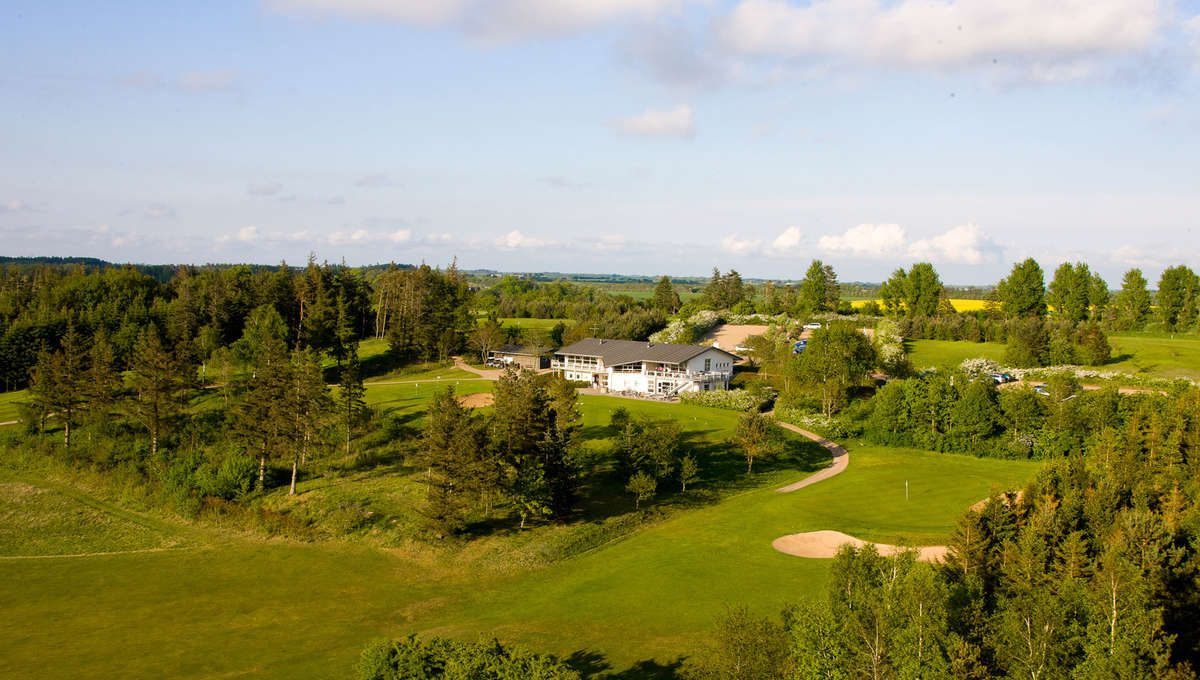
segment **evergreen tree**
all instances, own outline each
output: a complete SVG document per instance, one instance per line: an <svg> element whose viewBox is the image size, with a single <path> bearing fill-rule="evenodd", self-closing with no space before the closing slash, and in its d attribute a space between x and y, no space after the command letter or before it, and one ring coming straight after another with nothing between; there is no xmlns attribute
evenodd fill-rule
<svg viewBox="0 0 1200 680"><path fill-rule="evenodd" d="M129 362L131 394L127 402L129 412L146 430L150 437L150 450L152 456L157 454L164 428L178 412L180 405L180 395L184 390L185 382L180 373L180 367L176 357L164 346L157 330L153 325L147 325L140 333Z"/></svg>
<svg viewBox="0 0 1200 680"><path fill-rule="evenodd" d="M337 397L337 402L345 432L345 456L349 456L351 452L351 444L354 428L361 419L366 407L365 400L365 390L361 374L357 348L353 343L347 350L346 360L341 372Z"/></svg>
<svg viewBox="0 0 1200 680"><path fill-rule="evenodd" d="M429 406L429 418L421 437L419 457L426 470L424 481L427 487L425 517L435 530L445 533L454 533L462 528L479 488L474 484L480 461L477 454L483 449L482 431L456 398L452 387L447 386L444 391L435 395Z"/></svg>
<svg viewBox="0 0 1200 680"><path fill-rule="evenodd" d="M1200 288L1200 280L1190 268L1181 265L1165 269L1162 273L1155 298L1159 320L1170 330L1187 327L1188 320L1194 323L1195 298ZM1180 318L1189 304L1193 305L1190 311L1193 319Z"/></svg>
<svg viewBox="0 0 1200 680"><path fill-rule="evenodd" d="M680 299L671 282L670 278L664 275L658 281L653 294L654 306L658 309L667 314L672 314L676 312L680 306Z"/></svg>

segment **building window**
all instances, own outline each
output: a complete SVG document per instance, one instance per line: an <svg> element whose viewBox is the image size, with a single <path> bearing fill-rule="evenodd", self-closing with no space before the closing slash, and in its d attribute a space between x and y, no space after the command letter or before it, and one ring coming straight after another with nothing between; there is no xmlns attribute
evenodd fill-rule
<svg viewBox="0 0 1200 680"><path fill-rule="evenodd" d="M706 358L704 361L704 370L707 371L711 370L711 359Z"/></svg>

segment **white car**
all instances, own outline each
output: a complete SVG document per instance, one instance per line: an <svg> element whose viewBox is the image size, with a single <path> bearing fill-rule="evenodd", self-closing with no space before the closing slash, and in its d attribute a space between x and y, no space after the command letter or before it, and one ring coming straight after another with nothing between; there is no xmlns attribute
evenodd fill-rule
<svg viewBox="0 0 1200 680"><path fill-rule="evenodd" d="M752 352L753 349L744 345L739 345L734 348L736 352L742 353L747 352Z"/></svg>
<svg viewBox="0 0 1200 680"><path fill-rule="evenodd" d="M822 328L822 324L817 322L814 322L803 325L803 329L814 330Z"/></svg>

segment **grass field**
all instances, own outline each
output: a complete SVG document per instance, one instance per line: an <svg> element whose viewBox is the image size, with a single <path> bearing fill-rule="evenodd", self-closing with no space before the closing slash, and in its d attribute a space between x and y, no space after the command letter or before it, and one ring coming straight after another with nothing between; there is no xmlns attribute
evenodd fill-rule
<svg viewBox="0 0 1200 680"><path fill-rule="evenodd" d="M965 359L974 358L986 358L1001 362L1005 353L1006 345L998 343L977 343L961 341L948 341L917 339L904 342L914 369L956 367Z"/></svg>
<svg viewBox="0 0 1200 680"><path fill-rule="evenodd" d="M1113 361L1104 367L1128 373L1173 378L1188 378L1200 381L1200 336L1138 333L1116 333L1109 336L1109 342L1113 350Z"/></svg>
<svg viewBox="0 0 1200 680"><path fill-rule="evenodd" d="M23 401L29 398L28 390L20 390L12 392L0 393L0 422L7 422L19 419L20 415L18 402Z"/></svg>
<svg viewBox="0 0 1200 680"><path fill-rule="evenodd" d="M1160 335L1141 333L1115 333L1108 336L1113 352L1113 358L1099 370L1163 378L1188 378L1200 381L1200 335ZM917 369L956 366L964 359L982 357L1002 362L1006 346L999 343L980 343L918 339L905 342L913 367Z"/></svg>
<svg viewBox="0 0 1200 680"><path fill-rule="evenodd" d="M346 678L361 646L370 638L417 632L499 637L621 671L634 667L645 673L671 664L678 654L688 654L726 603L746 603L763 614L822 591L829 562L791 557L773 551L769 541L786 533L831 528L869 539L917 544L942 541L965 506L995 489L1015 485L1034 474L1036 465L867 447L852 447L852 461L846 473L789 495L771 490L806 473L782 466L767 469L718 503L700 502L634 534L546 567L491 569L487 563L498 542L513 544L530 554L559 527L505 533L470 543L464 551L378 550L345 540L311 545L247 539L197 531L178 533L180 549L162 552L30 560L0 559L0 677L46 677L47 672L74 678L143 677L207 678L228 676ZM583 402L585 432L600 435L613 408L621 406L650 415L676 415L697 443L722 442L737 413L588 396ZM45 526L58 525L74 511L55 502L21 506ZM420 414L407 395L375 388L371 399L400 413ZM87 546L97 550L128 545L124 528ZM168 540L172 534L148 521L147 542ZM93 505L88 511L111 513L120 528L128 513ZM29 537L6 537L9 553ZM904 501L904 480L910 481L910 500Z"/></svg>

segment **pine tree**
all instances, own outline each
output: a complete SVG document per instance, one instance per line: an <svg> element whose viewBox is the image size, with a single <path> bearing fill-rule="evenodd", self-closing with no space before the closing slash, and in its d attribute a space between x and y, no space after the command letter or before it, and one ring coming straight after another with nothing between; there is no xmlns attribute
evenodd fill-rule
<svg viewBox="0 0 1200 680"><path fill-rule="evenodd" d="M351 442L354 428L360 419L365 409L365 390L360 370L357 347L352 344L347 350L345 363L341 371L337 401L345 431L345 455L349 456L351 452Z"/></svg>
<svg viewBox="0 0 1200 680"><path fill-rule="evenodd" d="M157 330L153 325L147 325L140 333L129 362L130 378L132 393L127 402L128 411L146 430L150 437L151 455L157 454L164 428L179 411L180 395L184 390L184 386L176 357L164 346Z"/></svg>

